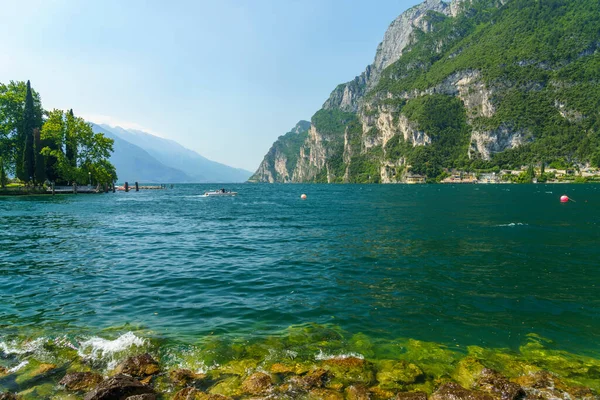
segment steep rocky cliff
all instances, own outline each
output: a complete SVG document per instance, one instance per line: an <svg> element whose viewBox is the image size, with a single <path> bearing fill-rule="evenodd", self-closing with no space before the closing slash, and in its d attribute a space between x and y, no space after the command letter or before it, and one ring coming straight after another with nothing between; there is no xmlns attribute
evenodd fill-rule
<svg viewBox="0 0 600 400"><path fill-rule="evenodd" d="M440 178L448 169L487 169L561 160L572 163L600 164L600 16L598 0L548 0L540 3L524 0L455 0L449 3L438 0L429 0L406 11L392 22L376 52L374 62L352 81L338 86L313 118L305 136L286 149L296 154L291 163L273 148L286 144L281 137L269 152L254 177L259 182L402 182L409 173L426 175L430 179Z"/></svg>
<svg viewBox="0 0 600 400"><path fill-rule="evenodd" d="M250 182L266 182L270 183L279 182L287 183L292 181L292 171L295 170L300 148L308 136L307 133L310 127L310 122L302 120L300 120L293 129L284 135L280 136L271 148L263 160L258 169L249 179Z"/></svg>

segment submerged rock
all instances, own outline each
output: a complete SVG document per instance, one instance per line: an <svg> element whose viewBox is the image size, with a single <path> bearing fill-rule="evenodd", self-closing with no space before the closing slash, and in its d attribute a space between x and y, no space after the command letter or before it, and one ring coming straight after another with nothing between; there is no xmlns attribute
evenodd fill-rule
<svg viewBox="0 0 600 400"><path fill-rule="evenodd" d="M476 384L479 388L492 394L502 400L514 400L519 399L525 396L525 392L521 386L516 383L510 381L499 373L486 367L481 373Z"/></svg>
<svg viewBox="0 0 600 400"><path fill-rule="evenodd" d="M6 393L0 393L0 400L17 400L17 396L15 394L8 392L4 392Z"/></svg>
<svg viewBox="0 0 600 400"><path fill-rule="evenodd" d="M407 384L411 384L424 377L424 373L417 365L403 361L385 360L378 364L378 370L376 377L380 387L386 389L403 389Z"/></svg>
<svg viewBox="0 0 600 400"><path fill-rule="evenodd" d="M392 391L384 389L378 386L374 386L369 388L369 393L371 394L371 398L377 400L387 400L393 398L396 394Z"/></svg>
<svg viewBox="0 0 600 400"><path fill-rule="evenodd" d="M160 369L158 362L152 358L151 354L145 353L145 354L129 357L115 368L115 374L127 374L139 378L143 378L159 373Z"/></svg>
<svg viewBox="0 0 600 400"><path fill-rule="evenodd" d="M147 394L154 394L154 390L148 386L142 384L130 376L122 374L118 374L103 381L93 390L89 392L85 395L84 400L117 400L126 399L131 396Z"/></svg>
<svg viewBox="0 0 600 400"><path fill-rule="evenodd" d="M125 400L156 400L157 398L158 397L154 394L143 394L139 395L136 395L127 397Z"/></svg>
<svg viewBox="0 0 600 400"><path fill-rule="evenodd" d="M334 383L340 382L344 387L345 385L360 383L368 385L374 382L374 373L371 364L365 360L355 357L348 357L344 358L333 358L323 362L323 368L329 371L333 376Z"/></svg>
<svg viewBox="0 0 600 400"><path fill-rule="evenodd" d="M537 373L520 376L513 381L521 386L527 395L527 398L546 399L567 398L591 400L595 400L599 398L588 388L578 386L574 387L570 387L556 376L546 371L535 372Z"/></svg>
<svg viewBox="0 0 600 400"><path fill-rule="evenodd" d="M450 382L441 386L430 398L430 400L495 400L491 395L487 393L470 390L464 388L456 383Z"/></svg>
<svg viewBox="0 0 600 400"><path fill-rule="evenodd" d="M345 390L345 395L347 400L370 400L371 394L368 389L368 388L362 385L350 385Z"/></svg>
<svg viewBox="0 0 600 400"><path fill-rule="evenodd" d="M244 376L255 370L258 365L258 361L251 359L243 359L241 360L237 360L231 361L218 369L218 372L222 374L231 374L240 376Z"/></svg>
<svg viewBox="0 0 600 400"><path fill-rule="evenodd" d="M63 379L58 383L63 386L68 390L73 391L89 391L97 385L103 380L102 376L98 374L90 372L75 372L66 374Z"/></svg>
<svg viewBox="0 0 600 400"><path fill-rule="evenodd" d="M197 374L188 369L178 369L170 371L169 376L173 383L180 386L184 386L196 381L204 379L207 375L201 373Z"/></svg>
<svg viewBox="0 0 600 400"><path fill-rule="evenodd" d="M242 395L242 382L240 377L236 376L232 376L221 381L215 384L209 391L210 394L215 394L230 397L234 397Z"/></svg>
<svg viewBox="0 0 600 400"><path fill-rule="evenodd" d="M475 385L485 367L479 360L473 357L469 356L460 360L452 374L452 378L462 386L466 388L473 388Z"/></svg>
<svg viewBox="0 0 600 400"><path fill-rule="evenodd" d="M309 372L305 375L300 377L294 377L292 380L299 385L302 389L309 390L315 388L319 388L323 387L325 383L328 378L328 371L321 368L319 368Z"/></svg>
<svg viewBox="0 0 600 400"><path fill-rule="evenodd" d="M423 392L400 392L402 393L398 393L394 399L395 400L427 400L427 394Z"/></svg>
<svg viewBox="0 0 600 400"><path fill-rule="evenodd" d="M263 394L269 391L272 387L272 381L271 377L267 374L261 372L257 372L246 378L242 384L242 390L246 393L256 395Z"/></svg>
<svg viewBox="0 0 600 400"><path fill-rule="evenodd" d="M317 388L310 391L308 395L308 399L323 400L344 400L343 394L334 390L330 389L321 388Z"/></svg>
<svg viewBox="0 0 600 400"><path fill-rule="evenodd" d="M311 369L310 365L305 363L296 363L292 364L280 363L276 363L270 366L270 373L277 374L287 375L292 374L301 375L307 372Z"/></svg>

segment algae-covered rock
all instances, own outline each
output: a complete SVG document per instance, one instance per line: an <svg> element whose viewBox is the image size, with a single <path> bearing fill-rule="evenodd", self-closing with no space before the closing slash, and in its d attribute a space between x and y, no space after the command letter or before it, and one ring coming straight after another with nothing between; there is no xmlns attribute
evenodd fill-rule
<svg viewBox="0 0 600 400"><path fill-rule="evenodd" d="M203 380L206 376L205 374L198 374L188 369L177 369L169 372L169 376L172 383L179 386L184 386L196 381Z"/></svg>
<svg viewBox="0 0 600 400"><path fill-rule="evenodd" d="M195 400L200 399L200 395L203 395L204 393L192 387L187 387L177 392L172 398L172 400Z"/></svg>
<svg viewBox="0 0 600 400"><path fill-rule="evenodd" d="M0 366L0 377L4 376L8 374L8 369L4 367Z"/></svg>
<svg viewBox="0 0 600 400"><path fill-rule="evenodd" d="M514 400L519 399L525 396L525 392L521 386L513 382L511 382L505 377L493 370L486 368L481 373L475 385L482 390L487 392L502 400Z"/></svg>
<svg viewBox="0 0 600 400"><path fill-rule="evenodd" d="M311 370L311 365L308 363L273 363L270 368L270 372L274 374L288 375L291 374L301 375Z"/></svg>
<svg viewBox="0 0 600 400"><path fill-rule="evenodd" d="M8 392L3 392L5 393L0 393L0 400L17 400L17 396L15 394Z"/></svg>
<svg viewBox="0 0 600 400"><path fill-rule="evenodd" d="M490 394L482 392L470 390L464 388L458 384L453 382L450 382L443 385L435 392L431 395L430 400L495 400Z"/></svg>
<svg viewBox="0 0 600 400"><path fill-rule="evenodd" d="M349 341L350 349L355 352L357 352L367 358L375 357L375 347L372 342L370 338L366 335L362 333L359 333L352 336Z"/></svg>
<svg viewBox="0 0 600 400"><path fill-rule="evenodd" d="M309 372L305 375L299 378L298 382L302 388L308 390L314 388L318 388L323 387L325 383L329 376L329 373L325 369L319 368Z"/></svg>
<svg viewBox="0 0 600 400"><path fill-rule="evenodd" d="M572 354L565 351L548 348L552 343L551 341L540 337L538 335L530 334L528 343L520 347L520 352L525 360L535 365L559 375L569 382L581 384L600 390L600 360L594 358Z"/></svg>
<svg viewBox="0 0 600 400"><path fill-rule="evenodd" d="M578 399L595 400L599 398L589 388L578 386L570 386L558 377L546 371L541 371L534 374L525 375L512 380L521 386L527 395L527 398L545 399L563 399L567 398Z"/></svg>
<svg viewBox="0 0 600 400"><path fill-rule="evenodd" d="M94 389L85 395L84 400L102 400L125 399L130 396L146 394L154 394L154 390L150 387L142 384L130 376L122 374L118 374L107 379L102 382Z"/></svg>
<svg viewBox="0 0 600 400"><path fill-rule="evenodd" d="M457 382L462 386L466 388L474 388L475 384L476 383L485 367L479 360L473 357L469 356L462 359L457 365L451 376Z"/></svg>
<svg viewBox="0 0 600 400"><path fill-rule="evenodd" d="M389 360L385 360L377 363L378 370L376 377L380 387L386 389L401 389L407 387L405 386L425 377L423 371L416 365L403 360L399 361Z"/></svg>
<svg viewBox="0 0 600 400"><path fill-rule="evenodd" d="M418 365L426 374L438 377L452 373L453 367L461 356L457 353L450 350L445 346L437 343L420 341L419 340L409 339L404 343L405 351L400 358Z"/></svg>
<svg viewBox="0 0 600 400"><path fill-rule="evenodd" d="M140 378L144 378L156 374L160 372L160 367L157 361L153 359L151 355L147 353L130 357L129 357L115 368L114 374L126 374Z"/></svg>
<svg viewBox="0 0 600 400"><path fill-rule="evenodd" d="M247 393L254 395L264 394L270 390L272 386L272 381L271 377L267 374L260 372L258 372L253 374L244 380L242 384L242 390Z"/></svg>
<svg viewBox="0 0 600 400"><path fill-rule="evenodd" d="M427 400L427 394L423 392L399 392L394 399L395 400Z"/></svg>
<svg viewBox="0 0 600 400"><path fill-rule="evenodd" d="M241 376L245 376L249 374L256 369L258 365L258 361L253 359L244 359L240 360L235 360L231 361L215 370L222 374L229 374Z"/></svg>
<svg viewBox="0 0 600 400"><path fill-rule="evenodd" d="M236 376L232 376L217 383L209 389L209 394L216 394L229 397L234 397L242 395L243 391L241 385L242 387L242 381L240 377Z"/></svg>
<svg viewBox="0 0 600 400"><path fill-rule="evenodd" d="M18 393L17 398L20 400L32 400L45 399L50 398L53 394L55 390L55 385L51 383L45 383L43 384L34 386L22 391Z"/></svg>
<svg viewBox="0 0 600 400"><path fill-rule="evenodd" d="M64 386L67 390L74 391L88 391L92 389L97 385L103 380L102 376L98 374L89 372L77 372L73 373L67 373L59 383L60 385Z"/></svg>
<svg viewBox="0 0 600 400"><path fill-rule="evenodd" d="M54 364L44 363L40 363L35 360L31 360L24 368L16 372L15 382L20 385L29 384L43 380L47 377L52 375L57 372L57 366Z"/></svg>
<svg viewBox="0 0 600 400"><path fill-rule="evenodd" d="M157 398L158 397L154 394L143 394L139 395L136 395L127 397L125 400L156 400Z"/></svg>
<svg viewBox="0 0 600 400"><path fill-rule="evenodd" d="M344 400L344 395L337 391L331 389L321 388L311 390L308 394L308 398L316 400Z"/></svg>
<svg viewBox="0 0 600 400"><path fill-rule="evenodd" d="M345 386L349 384L360 383L368 385L374 382L374 372L371 364L365 360L355 357L347 357L343 358L334 358L323 361L323 368L333 375L332 381L341 383Z"/></svg>
<svg viewBox="0 0 600 400"><path fill-rule="evenodd" d="M388 400L394 397L395 396L395 392L390 390L384 389L378 386L374 386L369 388L369 392L371 395L371 399L376 400Z"/></svg>
<svg viewBox="0 0 600 400"><path fill-rule="evenodd" d="M362 385L349 385L345 390L345 394L346 400L370 400L371 394L368 389L368 388Z"/></svg>

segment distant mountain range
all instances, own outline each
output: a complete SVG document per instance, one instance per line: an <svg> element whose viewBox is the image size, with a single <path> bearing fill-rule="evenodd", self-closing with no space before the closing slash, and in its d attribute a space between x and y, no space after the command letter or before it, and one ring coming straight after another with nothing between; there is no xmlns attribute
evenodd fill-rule
<svg viewBox="0 0 600 400"><path fill-rule="evenodd" d="M101 133L114 140L114 151L110 160L116 168L119 181L154 183L213 183L244 182L253 174L249 171L231 167L208 159L174 141L158 137L142 131L92 123L93 132Z"/></svg>

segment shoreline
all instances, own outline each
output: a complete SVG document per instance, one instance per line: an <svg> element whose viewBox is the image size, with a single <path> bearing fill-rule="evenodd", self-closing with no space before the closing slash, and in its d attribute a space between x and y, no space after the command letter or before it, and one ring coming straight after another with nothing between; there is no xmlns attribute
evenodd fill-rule
<svg viewBox="0 0 600 400"><path fill-rule="evenodd" d="M531 398L546 399L556 398L595 399L600 389L600 383L595 378L600 369L600 359L577 355L548 347L548 340L532 334L518 351L472 346L457 348L442 344L411 339L398 339L387 342L376 342L361 333L344 338L336 328L320 325L291 326L283 335L255 340L210 336L200 337L195 345L180 344L127 332L111 339L93 337L77 340L67 337L24 339L20 341L0 341L0 392L18 393L20 399L50 398L81 399L102 399L92 394L104 390L122 390L133 387L143 388L152 399L241 399L261 397L284 399L380 400L409 398L413 400L467 398L482 400Z"/></svg>

